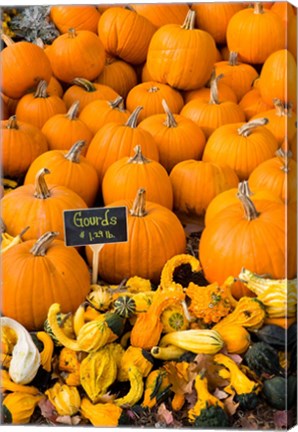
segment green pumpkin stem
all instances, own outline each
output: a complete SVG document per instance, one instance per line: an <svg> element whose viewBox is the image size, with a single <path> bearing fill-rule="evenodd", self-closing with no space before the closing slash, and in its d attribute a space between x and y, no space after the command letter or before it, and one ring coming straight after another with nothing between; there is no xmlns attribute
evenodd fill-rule
<svg viewBox="0 0 298 432"><path fill-rule="evenodd" d="M195 16L196 14L194 10L189 10L186 16L184 23L182 24L181 28L186 30L190 30L194 29L195 25Z"/></svg>
<svg viewBox="0 0 298 432"><path fill-rule="evenodd" d="M128 163L143 164L149 163L152 161L148 159L142 154L141 146L139 145L138 145L134 148L135 154L135 155L128 160Z"/></svg>
<svg viewBox="0 0 298 432"><path fill-rule="evenodd" d="M17 120L16 115L11 115L13 116L10 116L7 122L6 129L13 129L18 130L19 128L17 122Z"/></svg>
<svg viewBox="0 0 298 432"><path fill-rule="evenodd" d="M96 88L93 83L88 80L84 78L82 78L76 77L72 82L72 84L76 85L82 88L88 92L92 92L96 91Z"/></svg>
<svg viewBox="0 0 298 432"><path fill-rule="evenodd" d="M239 128L238 129L238 134L244 137L248 137L252 132L254 129L260 126L264 126L264 125L268 124L269 120L266 118L260 118L256 119L246 123Z"/></svg>
<svg viewBox="0 0 298 432"><path fill-rule="evenodd" d="M48 83L44 80L40 80L38 84L35 92L34 95L35 98L46 98L49 96L47 92Z"/></svg>
<svg viewBox="0 0 298 432"><path fill-rule="evenodd" d="M85 141L84 140L80 140L76 142L64 156L65 158L71 162L75 163L79 163L80 161L80 155L85 145Z"/></svg>
<svg viewBox="0 0 298 432"><path fill-rule="evenodd" d="M218 81L223 78L224 75L222 74L219 75L214 77L210 82L210 98L209 103L212 104L217 104L217 106L220 102L219 103L218 88Z"/></svg>
<svg viewBox="0 0 298 432"><path fill-rule="evenodd" d="M172 128L177 127L177 123L172 112L170 110L168 105L167 104L165 99L162 100L162 105L164 110L166 114L166 120L164 123L165 126L169 128Z"/></svg>
<svg viewBox="0 0 298 432"><path fill-rule="evenodd" d="M75 120L77 117L79 109L80 103L80 101L78 100L71 105L66 115L66 117L70 120Z"/></svg>
<svg viewBox="0 0 298 432"><path fill-rule="evenodd" d="M132 128L136 128L137 127L138 117L140 112L143 108L143 106L137 106L130 116L125 124L125 126Z"/></svg>
<svg viewBox="0 0 298 432"><path fill-rule="evenodd" d="M146 207L146 198L145 200L146 193L145 189L141 188L140 188L137 193L137 195L133 203L132 208L129 213L133 216L138 217L143 217L147 214Z"/></svg>
<svg viewBox="0 0 298 432"><path fill-rule="evenodd" d="M46 199L50 197L51 195L47 185L44 178L45 175L50 173L50 172L47 168L43 168L37 172L35 179L35 188L34 197L40 199Z"/></svg>
<svg viewBox="0 0 298 432"><path fill-rule="evenodd" d="M30 254L31 253L35 256L45 256L48 249L48 248L52 242L59 234L58 232L50 231L42 235L36 242L30 250Z"/></svg>
<svg viewBox="0 0 298 432"><path fill-rule="evenodd" d="M241 193L237 193L237 196L241 202L243 206L245 214L246 219L249 221L256 219L259 215L261 213L257 212L257 211L254 204L248 195Z"/></svg>

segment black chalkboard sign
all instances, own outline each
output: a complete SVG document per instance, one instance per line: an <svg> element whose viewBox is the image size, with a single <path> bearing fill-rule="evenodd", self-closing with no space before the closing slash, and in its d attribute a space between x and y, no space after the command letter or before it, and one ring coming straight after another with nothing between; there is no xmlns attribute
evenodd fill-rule
<svg viewBox="0 0 298 432"><path fill-rule="evenodd" d="M81 209L71 210L66 210L63 212L64 220L64 237L66 246L79 246L112 243L127 242L127 207L100 207L98 208Z"/></svg>

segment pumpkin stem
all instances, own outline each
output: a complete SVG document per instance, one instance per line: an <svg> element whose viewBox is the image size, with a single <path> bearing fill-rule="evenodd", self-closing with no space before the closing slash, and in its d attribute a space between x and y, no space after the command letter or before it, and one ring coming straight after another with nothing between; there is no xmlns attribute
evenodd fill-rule
<svg viewBox="0 0 298 432"><path fill-rule="evenodd" d="M43 40L39 37L35 39L34 44L38 46L43 49L44 49L45 46Z"/></svg>
<svg viewBox="0 0 298 432"><path fill-rule="evenodd" d="M229 54L229 65L232 66L237 66L238 64L238 52L232 51Z"/></svg>
<svg viewBox="0 0 298 432"><path fill-rule="evenodd" d="M91 92L96 91L96 88L93 83L88 80L84 78L82 78L76 77L72 82L72 84L76 85L80 87L81 87L88 92Z"/></svg>
<svg viewBox="0 0 298 432"><path fill-rule="evenodd" d="M153 86L149 88L148 91L150 93L158 92L160 90L157 86Z"/></svg>
<svg viewBox="0 0 298 432"><path fill-rule="evenodd" d="M82 150L85 145L85 141L84 140L80 140L76 142L65 155L64 157L71 162L75 163L79 163L80 161L80 155Z"/></svg>
<svg viewBox="0 0 298 432"><path fill-rule="evenodd" d="M255 2L254 5L254 14L263 14L264 12L264 10L262 2Z"/></svg>
<svg viewBox="0 0 298 432"><path fill-rule="evenodd" d="M280 169L286 173L287 173L290 171L289 166L290 158L292 157L292 153L290 150L286 152L284 149L280 148L275 152L276 157L278 157L282 164L281 168Z"/></svg>
<svg viewBox="0 0 298 432"><path fill-rule="evenodd" d="M162 105L164 110L166 114L166 120L164 123L165 126L169 128L172 128L177 127L177 123L172 112L170 110L168 104L167 104L165 99L162 100Z"/></svg>
<svg viewBox="0 0 298 432"><path fill-rule="evenodd" d="M124 98L122 96L118 96L114 101L109 101L110 107L111 105L112 109L114 109L118 108L119 110L124 111Z"/></svg>
<svg viewBox="0 0 298 432"><path fill-rule="evenodd" d="M242 137L247 137L252 133L253 129L258 128L256 127L262 126L268 124L269 120L266 118L259 118L246 123L239 128L238 129L238 134L244 136Z"/></svg>
<svg viewBox="0 0 298 432"><path fill-rule="evenodd" d="M68 31L68 37L73 38L75 38L77 35L75 28L69 28Z"/></svg>
<svg viewBox="0 0 298 432"><path fill-rule="evenodd" d="M44 80L40 80L37 86L36 91L34 95L35 98L47 98L48 96L47 89L48 83Z"/></svg>
<svg viewBox="0 0 298 432"><path fill-rule="evenodd" d="M189 10L186 16L184 23L182 24L181 28L186 30L190 30L194 29L195 25L195 16L196 14L194 10Z"/></svg>
<svg viewBox="0 0 298 432"><path fill-rule="evenodd" d="M217 106L220 102L219 103L218 88L218 81L223 78L223 76L225 75L221 74L211 79L210 84L210 98L209 103L212 104L217 104Z"/></svg>
<svg viewBox="0 0 298 432"><path fill-rule="evenodd" d="M249 184L247 180L243 180L245 181L239 182L238 187L238 193L241 194L245 195L249 197L253 195L249 187Z"/></svg>
<svg viewBox="0 0 298 432"><path fill-rule="evenodd" d="M144 217L147 213L145 203L146 205L146 198L145 200L146 192L144 188L140 188L137 193L136 197L133 203L132 208L129 213L133 216L138 217Z"/></svg>
<svg viewBox="0 0 298 432"><path fill-rule="evenodd" d="M28 226L24 228L19 234L20 238L21 237L27 232L30 227L31 226Z"/></svg>
<svg viewBox="0 0 298 432"><path fill-rule="evenodd" d="M35 256L45 256L48 248L49 246L52 242L59 234L58 232L50 231L48 231L39 238L30 250L30 254L31 253Z"/></svg>
<svg viewBox="0 0 298 432"><path fill-rule="evenodd" d="M70 120L74 120L78 117L77 116L80 104L80 101L78 100L71 105L66 115L66 117Z"/></svg>
<svg viewBox="0 0 298 432"><path fill-rule="evenodd" d="M37 172L35 179L35 188L34 197L38 198L39 199L45 199L50 197L51 195L47 185L44 178L45 175L50 173L50 172L47 168L43 168Z"/></svg>
<svg viewBox="0 0 298 432"><path fill-rule="evenodd" d="M5 44L7 46L13 45L15 43L12 38L7 35L3 33L1 33L1 39Z"/></svg>
<svg viewBox="0 0 298 432"><path fill-rule="evenodd" d="M128 160L128 163L132 163L141 164L149 163L152 161L148 159L144 157L144 156L142 153L141 147L142 146L138 145L134 148L135 154L135 155Z"/></svg>
<svg viewBox="0 0 298 432"><path fill-rule="evenodd" d="M137 106L133 112L130 116L125 124L125 126L132 128L136 128L138 120L138 117L140 112L143 108L143 106Z"/></svg>
<svg viewBox="0 0 298 432"><path fill-rule="evenodd" d="M241 193L237 193L237 196L241 202L243 206L245 214L246 219L249 221L256 219L260 214L256 209L254 204L248 195Z"/></svg>
<svg viewBox="0 0 298 432"><path fill-rule="evenodd" d="M15 130L19 129L17 122L17 120L16 115L11 115L13 116L9 117L6 127L6 129L15 129Z"/></svg>

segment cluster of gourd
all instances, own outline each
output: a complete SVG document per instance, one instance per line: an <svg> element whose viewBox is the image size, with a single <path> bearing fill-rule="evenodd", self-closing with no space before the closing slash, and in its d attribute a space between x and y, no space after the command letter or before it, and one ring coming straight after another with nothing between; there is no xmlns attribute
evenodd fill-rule
<svg viewBox="0 0 298 432"><path fill-rule="evenodd" d="M90 292L90 267L92 263L92 251L89 247L76 249L64 245L63 210L100 206L126 206L128 210L128 242L105 245L99 255L98 278L110 284L122 285L123 280L137 276L159 286L163 269L170 259L186 252L186 235L182 222L187 217L205 222L197 253L204 276L210 285L205 297L197 298L197 286L189 286L180 292L179 301L186 296L192 313L207 326L238 309L232 298L252 304L248 297L260 296L267 314L254 328L261 328L263 324L288 327L295 321L296 297L292 296L293 305L287 311L287 281L296 278L296 77L296 9L285 2L249 4L239 3L147 4L92 6L53 6L49 16L61 33L48 47L41 42L14 41L3 33L2 38L5 45L0 54L2 69L2 160L3 183L1 203L3 223L2 244L3 314L31 331L41 329L52 305L59 305L61 314L75 315ZM242 353L251 345L248 331L241 323L235 330L243 347L235 350ZM261 292L249 285L244 268L255 274L272 277L261 282ZM222 297L221 286L231 294L210 314L208 299ZM156 323L153 309L161 314L163 303L149 298L155 306L146 316ZM217 348L236 341L226 340L233 333L217 334ZM157 331L165 327L158 319ZM228 289L230 276L236 279ZM195 336L187 332L186 341ZM118 309L111 300L109 306Z"/></svg>

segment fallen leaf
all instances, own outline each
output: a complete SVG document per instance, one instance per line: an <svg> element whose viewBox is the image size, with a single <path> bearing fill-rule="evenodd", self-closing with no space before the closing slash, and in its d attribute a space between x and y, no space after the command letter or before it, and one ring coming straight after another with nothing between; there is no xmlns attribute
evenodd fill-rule
<svg viewBox="0 0 298 432"><path fill-rule="evenodd" d="M287 411L286 410L282 411L279 410L274 413L274 422L278 429L284 428L288 428L289 427L289 423L291 423L291 413L290 413Z"/></svg>
<svg viewBox="0 0 298 432"><path fill-rule="evenodd" d="M222 390L221 390L217 388L216 388L214 392L213 393L214 396L221 400L224 399L226 399L228 396L228 394Z"/></svg>
<svg viewBox="0 0 298 432"><path fill-rule="evenodd" d="M216 388L223 387L227 386L230 382L225 379L221 378L218 373L222 367L214 363L213 359L213 355L207 354L199 354L195 357L194 361L197 365L197 370L200 371L205 370L205 376L208 382L208 387L211 392L215 391Z"/></svg>
<svg viewBox="0 0 298 432"><path fill-rule="evenodd" d="M259 429L258 426L258 424L254 418L254 417L250 416L252 417L242 417L240 421L241 425L243 429L251 430L255 430Z"/></svg>
<svg viewBox="0 0 298 432"><path fill-rule="evenodd" d="M168 425L172 425L174 421L173 415L172 412L167 409L164 403L161 403L158 408L157 415L158 422L162 424Z"/></svg>
<svg viewBox="0 0 298 432"><path fill-rule="evenodd" d="M79 416L70 416L64 415L66 416L59 416L56 418L56 422L59 423L69 425L74 425L72 426L78 425L81 421L81 417Z"/></svg>
<svg viewBox="0 0 298 432"><path fill-rule="evenodd" d="M52 422L55 422L58 416L57 412L56 412L55 408L51 402L46 398L43 398L38 404L39 407L41 411L41 415L46 419Z"/></svg>
<svg viewBox="0 0 298 432"><path fill-rule="evenodd" d="M239 403L236 403L234 400L234 395L231 395L223 401L226 412L231 416L235 414L239 405Z"/></svg>

